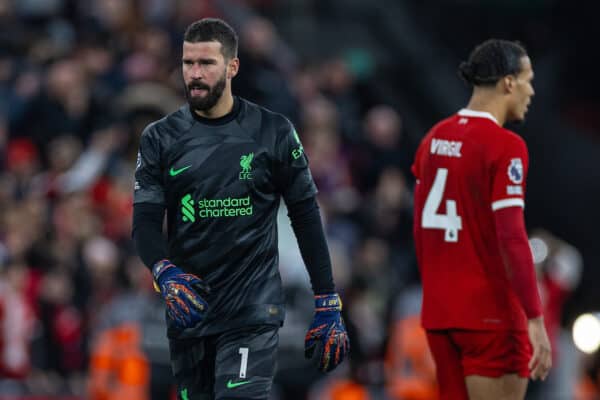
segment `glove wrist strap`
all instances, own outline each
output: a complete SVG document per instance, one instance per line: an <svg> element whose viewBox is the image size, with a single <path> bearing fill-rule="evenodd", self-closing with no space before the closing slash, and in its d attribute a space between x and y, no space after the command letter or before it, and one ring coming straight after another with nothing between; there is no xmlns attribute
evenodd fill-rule
<svg viewBox="0 0 600 400"><path fill-rule="evenodd" d="M160 277L167 269L175 267L175 265L171 263L172 262L166 259L164 259L155 263L152 268L152 274L155 282L159 282L160 284Z"/></svg>
<svg viewBox="0 0 600 400"><path fill-rule="evenodd" d="M325 312L338 311L338 312L342 310L342 303L340 298L337 293L332 293L334 294L329 294L315 295L315 312Z"/></svg>

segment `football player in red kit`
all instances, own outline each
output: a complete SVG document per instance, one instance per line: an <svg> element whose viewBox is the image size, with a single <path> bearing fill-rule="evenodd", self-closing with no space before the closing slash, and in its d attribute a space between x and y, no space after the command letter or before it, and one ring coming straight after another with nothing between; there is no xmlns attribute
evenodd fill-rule
<svg viewBox="0 0 600 400"><path fill-rule="evenodd" d="M551 350L544 324L532 257L524 224L524 202L528 164L528 152L524 140L502 126L508 121L523 121L534 92L532 85L533 73L531 62L525 50L519 43L492 39L477 46L459 69L461 77L473 87L472 96L466 108L435 125L423 139L417 151L412 169L416 179L414 232L423 287L422 321L436 365L441 399L523 399L529 379L545 379L551 366Z"/></svg>

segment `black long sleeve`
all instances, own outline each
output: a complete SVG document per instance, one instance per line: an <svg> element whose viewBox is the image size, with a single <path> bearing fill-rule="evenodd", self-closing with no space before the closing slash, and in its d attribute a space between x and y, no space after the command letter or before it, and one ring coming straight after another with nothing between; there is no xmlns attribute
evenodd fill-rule
<svg viewBox="0 0 600 400"><path fill-rule="evenodd" d="M294 204L288 205L288 215L291 221L292 227L296 236L301 254L309 274L314 294L333 293L335 290L332 273L332 269L330 257L326 241L318 205L315 196Z"/></svg>
<svg viewBox="0 0 600 400"><path fill-rule="evenodd" d="M137 250L140 257L146 266L150 268L158 261L162 259L168 258L168 254L165 239L162 232L164 213L164 206L159 204L147 203L136 203L133 208L133 213L132 236Z"/></svg>

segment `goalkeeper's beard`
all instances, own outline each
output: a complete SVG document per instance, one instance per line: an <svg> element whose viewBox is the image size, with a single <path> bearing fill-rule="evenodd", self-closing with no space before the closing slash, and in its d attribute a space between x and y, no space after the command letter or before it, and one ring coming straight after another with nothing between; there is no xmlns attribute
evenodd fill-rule
<svg viewBox="0 0 600 400"><path fill-rule="evenodd" d="M206 111L212 109L219 101L226 87L226 76L224 72L222 76L212 87L201 82L193 81L185 86L185 91L186 97L191 109L197 111ZM204 89L208 93L204 96L191 96L191 89Z"/></svg>

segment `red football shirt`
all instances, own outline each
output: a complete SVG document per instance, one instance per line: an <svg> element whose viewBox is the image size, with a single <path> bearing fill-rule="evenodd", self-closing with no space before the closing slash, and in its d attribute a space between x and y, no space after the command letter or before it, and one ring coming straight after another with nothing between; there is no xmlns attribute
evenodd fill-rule
<svg viewBox="0 0 600 400"><path fill-rule="evenodd" d="M462 328L480 330L513 329L526 329L526 317L517 297L511 287L499 249L493 211L507 207L524 207L525 182L528 166L528 154L526 145L522 138L500 126L491 114L464 109L435 125L423 139L417 151L412 169L417 181L415 189L414 232L423 287L422 323L426 329Z"/></svg>

